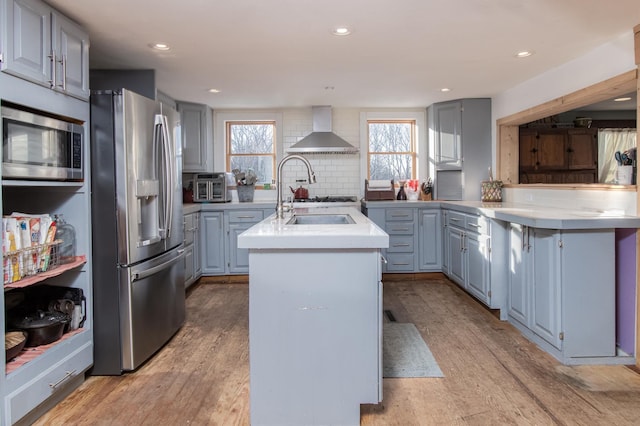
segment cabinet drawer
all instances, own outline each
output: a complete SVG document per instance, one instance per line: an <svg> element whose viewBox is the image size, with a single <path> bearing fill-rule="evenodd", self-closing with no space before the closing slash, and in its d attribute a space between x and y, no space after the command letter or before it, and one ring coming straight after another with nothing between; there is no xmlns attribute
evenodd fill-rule
<svg viewBox="0 0 640 426"><path fill-rule="evenodd" d="M479 233L479 234L488 235L490 230L489 224L489 220L487 217L483 216L468 215L466 219L466 228L467 230Z"/></svg>
<svg viewBox="0 0 640 426"><path fill-rule="evenodd" d="M454 211L447 211L447 225L450 226L455 226L460 228L464 228L465 227L466 219L467 215L466 214Z"/></svg>
<svg viewBox="0 0 640 426"><path fill-rule="evenodd" d="M93 349L91 344L87 343L74 352L66 358L55 364L38 376L36 380L30 381L6 397L6 403L11 411L11 420L12 424L16 422L39 404L53 395L59 390L63 390L66 384L74 379L77 375L83 375L85 370L91 366L93 357Z"/></svg>
<svg viewBox="0 0 640 426"><path fill-rule="evenodd" d="M414 209L404 208L400 208L398 209L386 209L385 216L386 221L414 221Z"/></svg>
<svg viewBox="0 0 640 426"><path fill-rule="evenodd" d="M390 235L415 235L415 224L412 222L387 222L385 228L386 232Z"/></svg>
<svg viewBox="0 0 640 426"><path fill-rule="evenodd" d="M229 212L229 222L247 222L256 223L264 219L264 214L262 210L233 210Z"/></svg>
<svg viewBox="0 0 640 426"><path fill-rule="evenodd" d="M414 254L395 254L387 252L386 256L387 260L386 269L387 272L414 272Z"/></svg>
<svg viewBox="0 0 640 426"><path fill-rule="evenodd" d="M392 252L397 252L410 253L414 252L414 239L413 235L390 235L389 240L389 246L386 250L387 253Z"/></svg>

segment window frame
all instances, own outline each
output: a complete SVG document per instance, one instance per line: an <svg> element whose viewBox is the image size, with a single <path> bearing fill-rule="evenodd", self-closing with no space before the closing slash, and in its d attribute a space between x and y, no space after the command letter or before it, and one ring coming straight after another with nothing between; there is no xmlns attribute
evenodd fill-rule
<svg viewBox="0 0 640 426"><path fill-rule="evenodd" d="M370 168L372 156L379 155L409 155L411 158L411 176L407 179L416 179L418 175L417 165L418 149L418 124L415 118L396 119L388 118L386 119L379 118L375 119L366 119L366 139L367 143L366 168L366 173L365 178L370 180ZM411 128L410 133L410 147L411 151L372 152L370 149L370 124L410 124ZM395 181L396 186L399 184Z"/></svg>
<svg viewBox="0 0 640 426"><path fill-rule="evenodd" d="M225 156L225 170L231 172L231 157L238 157L249 156L254 157L258 156L271 157L272 170L271 183L274 182L276 170L276 160L278 144L277 142L278 126L277 120L273 119L254 119L248 120L238 119L224 120ZM234 125L264 125L269 123L273 128L273 148L271 153L251 153L233 154L231 148L231 127ZM256 184L255 189L264 189L265 181L262 185Z"/></svg>

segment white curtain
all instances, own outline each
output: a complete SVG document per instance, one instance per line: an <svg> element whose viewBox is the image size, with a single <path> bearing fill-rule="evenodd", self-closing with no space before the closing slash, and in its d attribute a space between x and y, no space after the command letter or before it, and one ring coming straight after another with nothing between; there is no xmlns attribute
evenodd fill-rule
<svg viewBox="0 0 640 426"><path fill-rule="evenodd" d="M606 128L598 130L598 183L616 183L616 176L617 162L614 154L618 151L622 153L630 149L636 147L637 130L629 128L619 129Z"/></svg>

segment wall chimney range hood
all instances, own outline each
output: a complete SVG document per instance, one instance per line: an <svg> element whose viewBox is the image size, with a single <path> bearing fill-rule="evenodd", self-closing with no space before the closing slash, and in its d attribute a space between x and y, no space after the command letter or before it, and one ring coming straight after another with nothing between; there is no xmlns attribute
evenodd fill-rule
<svg viewBox="0 0 640 426"><path fill-rule="evenodd" d="M308 154L335 153L357 153L359 149L332 132L332 127L331 106L312 106L313 120L313 128L312 132L288 148L288 153L304 153Z"/></svg>

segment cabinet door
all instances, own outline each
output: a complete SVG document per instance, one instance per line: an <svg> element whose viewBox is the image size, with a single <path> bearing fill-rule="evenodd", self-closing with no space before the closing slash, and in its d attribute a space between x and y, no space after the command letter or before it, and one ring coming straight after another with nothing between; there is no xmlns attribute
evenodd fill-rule
<svg viewBox="0 0 640 426"><path fill-rule="evenodd" d="M52 22L53 30L53 49L56 53L57 58L56 63L56 88L63 91L67 94L83 99L89 99L89 39L88 35L79 25L59 14L54 14Z"/></svg>
<svg viewBox="0 0 640 426"><path fill-rule="evenodd" d="M529 239L531 246L533 261L533 273L531 289L531 309L530 328L541 337L559 349L561 348L560 331L560 312L561 288L560 249L559 245L560 237L559 231L535 228L529 228Z"/></svg>
<svg viewBox="0 0 640 426"><path fill-rule="evenodd" d="M254 225L251 223L233 223L229 225L228 233L229 243L229 258L228 269L229 273L249 273L249 256L248 249L238 248L237 241L238 235Z"/></svg>
<svg viewBox="0 0 640 426"><path fill-rule="evenodd" d="M509 287L507 307L509 316L518 321L524 325L528 326L529 309L528 304L529 300L527 278L527 250L526 243L527 237L526 233L528 228L522 225L514 223L510 223L509 228L509 277L508 279Z"/></svg>
<svg viewBox="0 0 640 426"><path fill-rule="evenodd" d="M211 139L210 135L211 129L209 124L211 119L208 115L210 112L209 108L205 105L186 103L179 102L178 108L181 118L181 126L183 150L183 172L207 172L213 166L208 163L208 151L212 150L212 146L208 146Z"/></svg>
<svg viewBox="0 0 640 426"><path fill-rule="evenodd" d="M461 115L461 103L457 101L453 102L447 102L433 105L434 111L434 120L436 151L436 168L455 169L462 168Z"/></svg>
<svg viewBox="0 0 640 426"><path fill-rule="evenodd" d="M449 269L449 242L448 233L447 216L448 212L445 210L442 211L441 219L442 227L441 231L442 245L442 272L447 276L450 274Z"/></svg>
<svg viewBox="0 0 640 426"><path fill-rule="evenodd" d="M568 131L567 149L568 169L597 169L597 132L593 129L582 129L580 130L572 130Z"/></svg>
<svg viewBox="0 0 640 426"><path fill-rule="evenodd" d="M565 143L566 137L564 133L540 133L538 140L538 158L537 162L540 169L561 169L566 167L566 148Z"/></svg>
<svg viewBox="0 0 640 426"><path fill-rule="evenodd" d="M465 245L465 251L467 263L467 276L466 289L484 303L488 304L489 300L489 268L490 260L489 245L490 239L486 236L470 232L466 234Z"/></svg>
<svg viewBox="0 0 640 426"><path fill-rule="evenodd" d="M34 82L52 87L52 70L53 62L51 58L51 9L44 3L38 0L6 0L5 6L6 28L3 37L6 47L2 64L3 70L7 72Z"/></svg>
<svg viewBox="0 0 640 426"><path fill-rule="evenodd" d="M202 254L201 252L202 268L203 274L225 274L224 234L223 217L223 212L203 212L201 216L202 241L201 242Z"/></svg>
<svg viewBox="0 0 640 426"><path fill-rule="evenodd" d="M448 230L449 250L449 277L455 282L464 288L465 283L464 262L464 232L457 228L449 226L447 229Z"/></svg>
<svg viewBox="0 0 640 426"><path fill-rule="evenodd" d="M184 274L185 288L192 283L195 279L194 270L193 265L194 267L194 250L193 246L189 246L185 248L184 265Z"/></svg>
<svg viewBox="0 0 640 426"><path fill-rule="evenodd" d="M441 245L440 210L430 210L418 210L419 228L419 247L418 251L419 263L419 269L437 271L441 269L440 249Z"/></svg>
<svg viewBox="0 0 640 426"><path fill-rule="evenodd" d="M200 213L194 213L194 240L193 244L194 278L197 279L202 275L201 258L201 251L200 218Z"/></svg>
<svg viewBox="0 0 640 426"><path fill-rule="evenodd" d="M538 149L537 138L537 133L529 131L521 131L519 138L519 163L520 169L531 170L535 169L537 166L537 153Z"/></svg>

